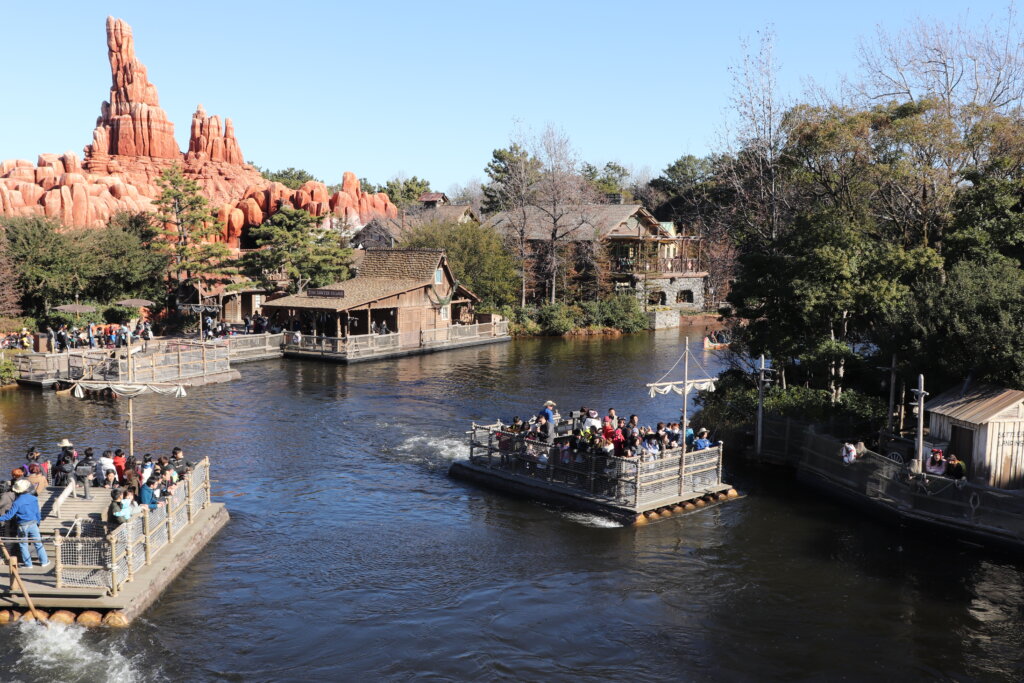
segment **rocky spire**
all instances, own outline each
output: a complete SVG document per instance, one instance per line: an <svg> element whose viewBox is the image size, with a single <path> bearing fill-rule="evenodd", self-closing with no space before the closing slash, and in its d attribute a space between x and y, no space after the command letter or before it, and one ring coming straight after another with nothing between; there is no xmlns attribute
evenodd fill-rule
<svg viewBox="0 0 1024 683"><path fill-rule="evenodd" d="M209 160L217 162L225 162L233 164L244 164L244 159L235 136L232 122L230 118L225 119L224 128L222 133L219 117L215 115L207 117L201 103L192 117L188 156L188 160Z"/></svg>
<svg viewBox="0 0 1024 683"><path fill-rule="evenodd" d="M160 107L156 87L148 81L146 69L135 56L134 43L130 26L122 20L108 17L106 23L108 54L112 76L109 101L104 102L93 135L93 144L87 148L87 156L119 155L164 158L180 158L181 154L174 139L173 125Z"/></svg>

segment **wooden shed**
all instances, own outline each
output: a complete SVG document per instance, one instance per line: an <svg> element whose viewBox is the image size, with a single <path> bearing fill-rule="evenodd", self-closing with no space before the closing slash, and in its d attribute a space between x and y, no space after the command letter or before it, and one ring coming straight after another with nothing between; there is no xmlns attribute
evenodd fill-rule
<svg viewBox="0 0 1024 683"><path fill-rule="evenodd" d="M479 299L454 279L442 250L420 249L366 249L358 264L358 275L350 280L265 302L262 307L276 321L288 330L300 330L306 334L339 337L368 334L372 329L384 327L391 333L412 333L449 327L454 322L473 322L473 306Z"/></svg>
<svg viewBox="0 0 1024 683"><path fill-rule="evenodd" d="M1024 488L1024 391L1006 389L990 385L978 385L952 389L927 402L925 408L929 421L929 442L948 441L950 451L967 464L969 480L974 483L1008 489Z"/></svg>

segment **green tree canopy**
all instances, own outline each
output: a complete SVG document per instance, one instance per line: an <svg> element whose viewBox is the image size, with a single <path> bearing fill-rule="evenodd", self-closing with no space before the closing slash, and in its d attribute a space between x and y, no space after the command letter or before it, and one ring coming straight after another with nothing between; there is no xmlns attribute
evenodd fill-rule
<svg viewBox="0 0 1024 683"><path fill-rule="evenodd" d="M503 246L501 237L493 228L482 226L474 222L458 223L433 222L424 224L410 231L403 240L402 247L445 249L448 262L456 279L480 297L483 304L494 307L513 303L517 296L518 275L511 256Z"/></svg>
<svg viewBox="0 0 1024 683"><path fill-rule="evenodd" d="M183 175L180 165L175 164L163 172L156 181L162 192L154 202L156 209L154 220L168 227L170 234L166 236L170 247L170 268L179 285L190 283L207 285L224 280L229 268L226 264L230 257L230 251L224 243L216 241L220 233L220 224L196 181Z"/></svg>
<svg viewBox="0 0 1024 683"><path fill-rule="evenodd" d="M256 166L262 176L268 180L275 182L279 182L292 189L297 189L307 182L312 181L318 181L320 180L304 169L298 169L291 167L274 171Z"/></svg>
<svg viewBox="0 0 1024 683"><path fill-rule="evenodd" d="M419 198L423 193L432 191L428 180L414 176L410 178L393 178L386 183L382 191L386 192L393 203L397 206L405 208L417 207Z"/></svg>
<svg viewBox="0 0 1024 683"><path fill-rule="evenodd" d="M524 206L530 202L532 188L539 179L542 162L517 143L513 143L507 148L497 149L492 152L492 158L484 170L490 181L482 187L483 195L482 211L489 214Z"/></svg>
<svg viewBox="0 0 1024 683"><path fill-rule="evenodd" d="M239 260L239 266L244 274L269 291L275 289L282 276L288 279L288 290L293 293L309 287L317 287L348 279L351 252L338 232L322 227L320 219L311 215L306 210L294 209L285 205L261 225L253 228L250 233L258 249L247 253Z"/></svg>

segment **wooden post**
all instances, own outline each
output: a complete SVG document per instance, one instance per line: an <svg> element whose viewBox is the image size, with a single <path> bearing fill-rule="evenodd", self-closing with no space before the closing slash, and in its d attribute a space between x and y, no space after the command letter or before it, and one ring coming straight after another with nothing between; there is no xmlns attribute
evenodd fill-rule
<svg viewBox="0 0 1024 683"><path fill-rule="evenodd" d="M144 547L147 566L151 564L151 546L149 510L148 506L142 507L143 513L143 530L145 541Z"/></svg>
<svg viewBox="0 0 1024 683"><path fill-rule="evenodd" d="M117 558L116 553L117 545L116 538L112 535L108 535L107 539L110 545L111 558L110 577L111 596L116 596L118 592L118 586L116 570Z"/></svg>
<svg viewBox="0 0 1024 683"><path fill-rule="evenodd" d="M684 440L684 444L681 450L679 457L678 480L679 478L678 495L681 499L683 491L684 473L685 449L685 438Z"/></svg>
<svg viewBox="0 0 1024 683"><path fill-rule="evenodd" d="M63 565L61 557L62 552L61 548L63 540L59 530L54 535L54 555L56 586L58 589L63 587L62 577Z"/></svg>
<svg viewBox="0 0 1024 683"><path fill-rule="evenodd" d="M186 490L186 499L188 519L189 525L193 521L194 513L193 506L192 485L191 487L192 473L188 472L185 477L184 483Z"/></svg>
<svg viewBox="0 0 1024 683"><path fill-rule="evenodd" d="M202 506L202 509L205 509L211 501L211 477L208 457L203 459L206 466L206 475L204 485L206 492Z"/></svg>
<svg viewBox="0 0 1024 683"><path fill-rule="evenodd" d="M128 574L126 582L130 582L134 579L133 564L134 566L133 557L133 551L134 541L130 538L128 539L126 550L126 559L128 570Z"/></svg>

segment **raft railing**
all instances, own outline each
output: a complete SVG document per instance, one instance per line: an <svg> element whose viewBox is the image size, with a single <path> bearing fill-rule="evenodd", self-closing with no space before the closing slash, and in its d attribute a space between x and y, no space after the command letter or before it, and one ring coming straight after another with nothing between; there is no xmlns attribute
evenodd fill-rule
<svg viewBox="0 0 1024 683"><path fill-rule="evenodd" d="M470 325L455 325L442 328L408 332L390 332L386 334L367 334L338 337L299 335L298 342L293 332L284 333L284 350L312 353L339 355L349 358L364 358L420 348L437 347L508 335L508 321L487 322Z"/></svg>
<svg viewBox="0 0 1024 683"><path fill-rule="evenodd" d="M152 563L153 559L179 535L210 502L209 458L205 458L180 480L172 496L154 511L144 505L137 514L102 537L64 537L55 535L56 584L58 588L68 587L104 589L114 596L143 567Z"/></svg>
<svg viewBox="0 0 1024 683"><path fill-rule="evenodd" d="M826 482L898 511L903 515L950 525L998 537L1016 544L1024 543L1024 490L1008 490L932 474L911 472L909 463L903 463L869 450L863 450L860 457L852 463L843 462L841 450L843 442L835 437L817 432L815 426L797 420L775 417L765 417L763 454L772 462L791 465Z"/></svg>
<svg viewBox="0 0 1024 683"><path fill-rule="evenodd" d="M568 435L556 437L554 446L529 438L525 434L506 431L503 425L478 425L474 424L470 434L470 463L522 478L527 478L614 504L641 510L680 500L690 494L701 494L721 484L722 468L722 448L720 443L708 449L686 452L682 448L671 449L648 459L572 450L567 447Z"/></svg>

